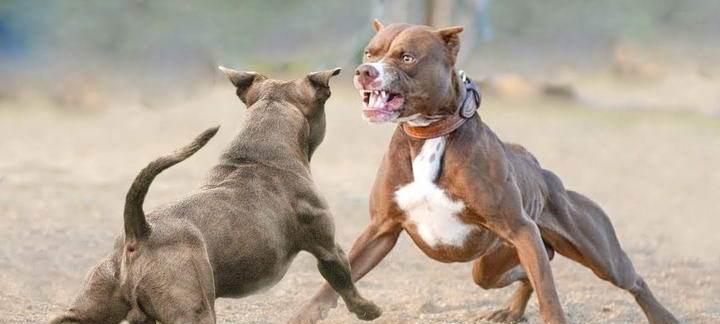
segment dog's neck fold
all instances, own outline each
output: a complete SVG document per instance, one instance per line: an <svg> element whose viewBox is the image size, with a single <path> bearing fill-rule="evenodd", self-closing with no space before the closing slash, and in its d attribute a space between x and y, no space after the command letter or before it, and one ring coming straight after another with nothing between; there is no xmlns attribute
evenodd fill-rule
<svg viewBox="0 0 720 324"><path fill-rule="evenodd" d="M236 137L221 158L225 162L241 164L252 163L257 163L305 175L309 170L310 153L308 149L309 145L309 126L307 121L300 111L293 107L284 107L288 103L263 101L259 101L249 108L249 115L241 132Z"/></svg>

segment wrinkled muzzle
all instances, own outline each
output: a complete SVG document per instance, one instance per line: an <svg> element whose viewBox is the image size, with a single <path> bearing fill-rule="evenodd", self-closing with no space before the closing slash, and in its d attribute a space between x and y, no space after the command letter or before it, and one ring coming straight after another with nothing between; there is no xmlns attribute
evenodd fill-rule
<svg viewBox="0 0 720 324"><path fill-rule="evenodd" d="M405 99L401 85L398 71L387 64L379 63L366 63L361 65L356 69L353 81L356 89L360 92L363 106L362 115L367 121L378 123L395 121L402 113L404 106Z"/></svg>

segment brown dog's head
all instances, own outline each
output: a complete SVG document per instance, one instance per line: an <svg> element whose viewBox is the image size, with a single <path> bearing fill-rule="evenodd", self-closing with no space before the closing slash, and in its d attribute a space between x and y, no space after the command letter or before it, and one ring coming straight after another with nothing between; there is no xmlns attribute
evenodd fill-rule
<svg viewBox="0 0 720 324"><path fill-rule="evenodd" d="M324 138L325 130L325 117L324 104L331 95L329 84L330 79L340 73L340 68L310 73L303 78L289 81L273 80L255 72L243 72L230 69L221 66L220 70L224 72L236 88L237 95L250 110L257 103L264 100L270 103L281 103L285 106L297 108L303 115L308 122L310 128L309 135L309 154L311 155Z"/></svg>
<svg viewBox="0 0 720 324"><path fill-rule="evenodd" d="M421 124L437 117L448 115L456 112L458 97L458 82L454 70L454 66L459 48L459 33L463 30L462 26L437 29L421 25L393 24L386 27L375 19L373 26L377 33L371 40L366 48L362 64L355 70L354 85L361 92L363 103L363 116L371 122L413 121Z"/></svg>

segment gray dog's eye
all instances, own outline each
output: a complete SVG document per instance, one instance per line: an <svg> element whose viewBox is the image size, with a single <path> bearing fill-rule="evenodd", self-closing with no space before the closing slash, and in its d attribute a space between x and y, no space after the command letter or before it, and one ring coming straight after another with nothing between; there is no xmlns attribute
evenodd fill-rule
<svg viewBox="0 0 720 324"><path fill-rule="evenodd" d="M409 54L405 54L402 56L402 60L404 64L405 63L409 64L415 62L415 58L411 55Z"/></svg>

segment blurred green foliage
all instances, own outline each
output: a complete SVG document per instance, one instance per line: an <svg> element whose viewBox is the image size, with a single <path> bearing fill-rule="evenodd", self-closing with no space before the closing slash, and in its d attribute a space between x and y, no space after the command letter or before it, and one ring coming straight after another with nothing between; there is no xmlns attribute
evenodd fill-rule
<svg viewBox="0 0 720 324"><path fill-rule="evenodd" d="M368 30L373 7L378 5L378 1L353 1L309 0L300 1L262 0L232 1L228 0L180 1L166 0L84 1L2 0L0 4L0 16L11 17L16 30L27 38L34 58L52 56L67 59L112 61L117 62L142 60L154 52L193 51L207 51L216 59L262 61L292 66L293 61L310 59L316 55L346 57L354 55L357 48L352 42L363 42ZM720 31L720 0L610 0L598 1L574 0L494 0L489 7L498 42L508 38L592 40L622 37L641 40L657 40L666 37L686 37L716 39ZM408 10L417 10L418 1L408 1Z"/></svg>
<svg viewBox="0 0 720 324"><path fill-rule="evenodd" d="M354 65L372 32L369 21L382 11L381 3L402 2L403 6L391 6L408 12L409 19L422 19L423 1L409 0L338 1L334 0L205 0L141 0L95 1L0 0L0 92L13 87L42 87L71 80L90 80L97 83L110 82L114 88L120 79L125 87L149 88L162 85L166 88L212 80L216 65L221 64L243 69L295 74L328 67ZM628 41L661 44L670 41L677 46L720 42L720 0L493 0L487 9L494 36L485 48L505 44L530 44L532 60L543 60L543 49L553 48L580 57L586 52ZM456 23L471 24L473 10L466 10L472 0L457 0L453 16ZM3 56L2 49L14 46L9 42L23 42L21 47L16 46L12 56ZM467 31L463 37L475 37Z"/></svg>

